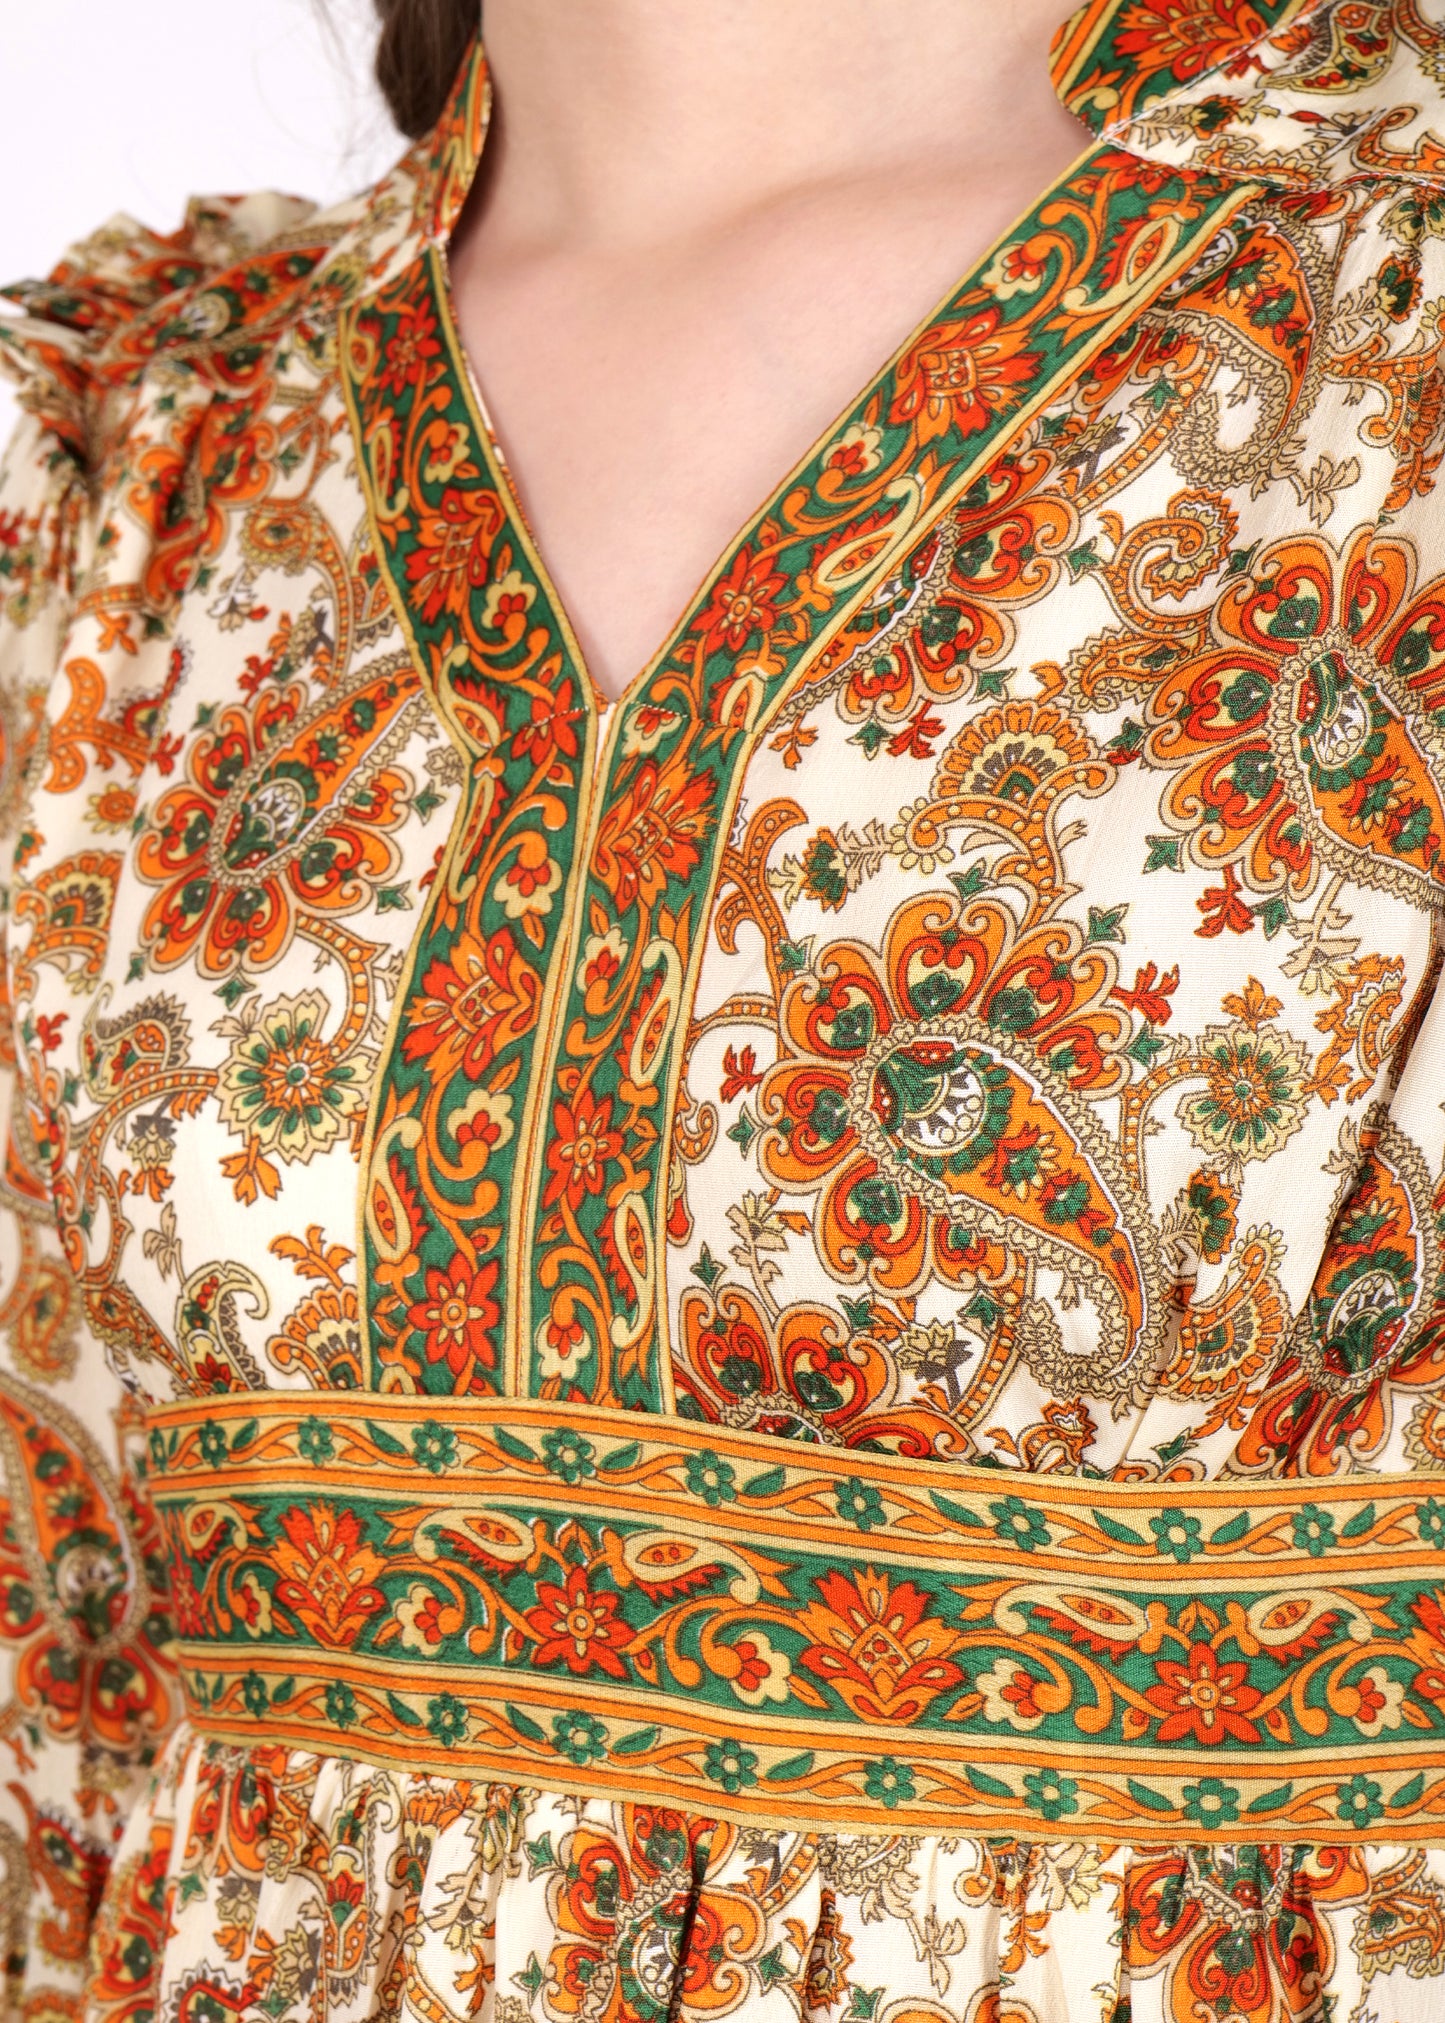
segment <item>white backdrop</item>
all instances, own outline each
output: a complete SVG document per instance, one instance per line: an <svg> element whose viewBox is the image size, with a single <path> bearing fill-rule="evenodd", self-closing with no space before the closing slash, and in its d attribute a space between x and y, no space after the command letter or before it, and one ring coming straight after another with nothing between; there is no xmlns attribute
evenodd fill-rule
<svg viewBox="0 0 1445 2023"><path fill-rule="evenodd" d="M369 0L325 0L329 33L316 0L0 0L0 283L49 271L69 243L121 210L159 230L175 229L188 195L277 188L326 201L370 181L403 147L367 79L373 29ZM8 432L14 409L0 380L0 437Z"/></svg>

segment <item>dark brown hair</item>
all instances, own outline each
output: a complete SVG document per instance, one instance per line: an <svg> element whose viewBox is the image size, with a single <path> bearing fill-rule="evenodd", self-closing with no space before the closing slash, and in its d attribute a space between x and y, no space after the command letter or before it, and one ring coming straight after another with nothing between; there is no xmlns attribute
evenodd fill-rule
<svg viewBox="0 0 1445 2023"><path fill-rule="evenodd" d="M479 0L375 0L382 25L374 72L398 128L411 139L419 138L437 122L479 19Z"/></svg>

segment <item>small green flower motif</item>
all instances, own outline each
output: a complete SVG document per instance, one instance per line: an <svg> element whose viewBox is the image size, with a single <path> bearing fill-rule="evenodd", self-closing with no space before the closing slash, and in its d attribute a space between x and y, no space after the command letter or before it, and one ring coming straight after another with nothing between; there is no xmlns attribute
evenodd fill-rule
<svg viewBox="0 0 1445 2023"><path fill-rule="evenodd" d="M900 1803L912 1800L916 1795L916 1785L911 1769L890 1756L886 1756L867 1766L864 1778L864 1786L867 1796L891 1811Z"/></svg>
<svg viewBox="0 0 1445 2023"><path fill-rule="evenodd" d="M158 1428L152 1430L149 1436L149 1448L151 1465L155 1472L164 1473L167 1459L165 1437Z"/></svg>
<svg viewBox="0 0 1445 2023"><path fill-rule="evenodd" d="M216 1097L224 1121L262 1150L289 1162L307 1163L317 1152L331 1148L366 1102L355 1061L334 1059L319 1035L326 1013L326 1002L319 992L306 992L294 998L281 998L266 1007L255 1024L236 1037L217 1077ZM257 819L249 803L242 821ZM304 877L309 869L304 855L299 867Z"/></svg>
<svg viewBox="0 0 1445 2023"><path fill-rule="evenodd" d="M270 1695L268 1687L259 1674L253 1671L247 1674L242 1682L242 1692L244 1703L249 1713L257 1718L266 1712L270 1703Z"/></svg>
<svg viewBox="0 0 1445 2023"><path fill-rule="evenodd" d="M549 1472L570 1485L596 1474L594 1445L578 1434L568 1429L554 1429L545 1433L542 1442L545 1464Z"/></svg>
<svg viewBox="0 0 1445 2023"><path fill-rule="evenodd" d="M468 1720L465 1705L452 1694L444 1693L427 1702L427 1728L437 1742L444 1748L454 1748L465 1738L468 1728Z"/></svg>
<svg viewBox="0 0 1445 2023"><path fill-rule="evenodd" d="M1313 1504L1303 1505L1295 1514L1292 1521L1293 1541L1296 1549L1304 1551L1314 1558L1322 1556L1335 1542L1335 1525L1332 1515Z"/></svg>
<svg viewBox="0 0 1445 2023"><path fill-rule="evenodd" d="M1236 1820L1239 1815L1239 1791L1211 1775L1184 1786L1184 1812L1187 1819L1205 1826L1221 1825Z"/></svg>
<svg viewBox="0 0 1445 2023"><path fill-rule="evenodd" d="M730 1795L756 1783L757 1755L736 1740L728 1738L708 1745L704 1759L704 1772L710 1781L721 1785Z"/></svg>
<svg viewBox="0 0 1445 2023"><path fill-rule="evenodd" d="M711 1450L701 1450L697 1455L689 1457L686 1468L686 1483L690 1492L699 1496L711 1507L736 1500L735 1473L734 1468Z"/></svg>
<svg viewBox="0 0 1445 2023"><path fill-rule="evenodd" d="M325 1695L325 1707L327 1718L336 1726L345 1730L356 1719L356 1706L354 1693L348 1685L339 1681L328 1682Z"/></svg>
<svg viewBox="0 0 1445 2023"><path fill-rule="evenodd" d="M1156 1538L1161 1554L1171 1557L1180 1565L1189 1562L1203 1550L1200 1520L1176 1507L1169 1507L1150 1519L1150 1527Z"/></svg>
<svg viewBox="0 0 1445 2023"><path fill-rule="evenodd" d="M335 1441L331 1428L323 1421L308 1418L302 1425L297 1436L298 1450L302 1458L314 1465L322 1465L331 1459L335 1452Z"/></svg>
<svg viewBox="0 0 1445 2023"><path fill-rule="evenodd" d="M989 1505L995 1521L994 1529L1001 1538L1029 1553L1049 1543L1050 1534L1047 1522L1040 1513L1032 1509L1015 1495Z"/></svg>
<svg viewBox="0 0 1445 2023"><path fill-rule="evenodd" d="M1046 1769L1042 1772L1026 1774L1023 1781L1027 1802L1047 1820L1054 1821L1077 1812L1077 1782Z"/></svg>
<svg viewBox="0 0 1445 2023"><path fill-rule="evenodd" d="M885 1524L887 1520L881 1496L875 1485L851 1479L839 1485L836 1494L837 1506L840 1517L866 1532Z"/></svg>
<svg viewBox="0 0 1445 2023"><path fill-rule="evenodd" d="M643 1817L636 1815L641 1847L654 1875L664 1876L683 1867L689 1857L689 1842L684 1815L670 1811L652 1812L650 1821L645 1824Z"/></svg>
<svg viewBox="0 0 1445 2023"><path fill-rule="evenodd" d="M197 1437L201 1455L207 1465L216 1466L225 1460L228 1452L228 1442L224 1429L214 1421L206 1420L199 1429Z"/></svg>
<svg viewBox="0 0 1445 2023"><path fill-rule="evenodd" d="M1223 1931L1214 1942L1214 1955L1224 1972L1232 1981L1251 1972L1258 1972L1258 1942L1253 1932L1247 1930Z"/></svg>
<svg viewBox="0 0 1445 2023"><path fill-rule="evenodd" d="M1380 1784L1357 1773L1348 1782L1337 1787L1336 1795L1338 1816L1346 1823L1362 1828L1371 1824L1382 1815L1384 1809Z"/></svg>
<svg viewBox="0 0 1445 2023"><path fill-rule="evenodd" d="M1438 1551L1445 1550L1445 1505L1433 1498L1418 1507L1417 1514L1418 1529L1422 1542Z"/></svg>
<svg viewBox="0 0 1445 2023"><path fill-rule="evenodd" d="M553 1738L557 1752L579 1767L584 1767L607 1753L607 1731L603 1723L589 1714L574 1711L561 1713L553 1720Z"/></svg>
<svg viewBox="0 0 1445 2023"><path fill-rule="evenodd" d="M433 1474L439 1474L454 1464L457 1456L457 1441L454 1432L436 1422L428 1420L413 1430L412 1443L414 1455L419 1464Z"/></svg>

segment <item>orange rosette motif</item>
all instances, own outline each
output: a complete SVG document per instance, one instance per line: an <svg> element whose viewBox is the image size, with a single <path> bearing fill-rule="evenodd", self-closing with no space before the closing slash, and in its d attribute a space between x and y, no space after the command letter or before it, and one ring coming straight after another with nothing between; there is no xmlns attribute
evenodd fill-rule
<svg viewBox="0 0 1445 2023"><path fill-rule="evenodd" d="M1137 1238L1149 1220L1080 1092L1111 1083L1116 1016L1104 1005L1113 972L1065 921L1046 920L1019 936L1003 904L926 894L901 906L890 924L881 958L861 942L834 942L787 987L781 1009L782 1054L759 1089L763 1176L789 1194L814 1197L813 1228L819 1257L833 1280L903 1297L917 1293L933 1278L973 1287L981 1238L1061 1275L1089 1301L1096 1319L1065 1348L1062 1327L1039 1311L1024 1355L1068 1393L1127 1397L1141 1367L1141 1350L1162 1317L1152 1263Z"/></svg>
<svg viewBox="0 0 1445 2023"><path fill-rule="evenodd" d="M363 1542L361 1522L355 1513L319 1501L304 1512L295 1512L284 1524L284 1538L277 1546L276 1602L297 1618L307 1632L329 1648L344 1649L354 1643L370 1620L385 1608L385 1600L375 1582L384 1564Z"/></svg>
<svg viewBox="0 0 1445 2023"><path fill-rule="evenodd" d="M1442 883L1445 807L1439 782L1445 757L1445 580L1414 587L1414 555L1404 544L1364 532L1340 558L1321 537L1303 535L1276 542L1230 579L1210 614L1210 641L1196 654L1176 647L1148 703L1148 759L1176 775L1163 797L1162 815L1198 862L1210 868L1233 864L1252 892L1298 898L1314 890L1321 866L1424 904L1437 904Z"/></svg>
<svg viewBox="0 0 1445 2023"><path fill-rule="evenodd" d="M1266 21L1254 6L1237 0L1216 0L1202 7L1197 0L1138 0L1123 11L1115 45L1120 54L1129 57L1136 77L1141 81L1167 74L1170 80L1181 85L1222 63L1228 65L1227 74L1242 76L1260 67L1260 57L1244 48L1266 32Z"/></svg>
<svg viewBox="0 0 1445 2023"><path fill-rule="evenodd" d="M964 437L985 429L1008 402L1015 388L1039 372L1042 362L1038 352L1030 348L1028 328L1006 326L997 307L987 305L954 320L932 324L923 338L900 359L890 420L915 424L919 441L926 444L956 430Z"/></svg>
<svg viewBox="0 0 1445 2023"><path fill-rule="evenodd" d="M142 878L162 888L147 910L142 931L153 965L170 970L194 958L201 976L224 977L240 959L256 970L275 964L292 941L299 912L345 915L373 902L376 888L393 876L401 857L392 835L408 814L406 781L381 756L400 715L418 688L414 676L391 670L307 708L308 687L299 683L261 692L251 704L230 706L187 744L187 780L163 794L139 839L135 863Z"/></svg>
<svg viewBox="0 0 1445 2023"><path fill-rule="evenodd" d="M818 1598L798 1614L798 1627L812 1639L801 1660L804 1666L833 1689L858 1721L904 1726L918 1720L938 1696L958 1686L966 1675L955 1657L966 1641L963 1633L941 1620L930 1597L908 1581L891 1581L888 1573L869 1570L864 1574L831 1573L818 1582Z"/></svg>
<svg viewBox="0 0 1445 2023"><path fill-rule="evenodd" d="M1163 2014L1172 2021L1227 2014L1233 2023L1298 2023L1321 2014L1320 1993L1333 1985L1336 1945L1328 1910L1354 1903L1368 1895L1368 1875L1359 1851L1340 1847L1246 1846L1198 1848L1185 1855L1169 1853L1136 1862L1130 1869L1123 1909L1124 1953L1129 1971L1137 1980L1165 1976ZM1207 1805L1210 1779L1195 1787Z"/></svg>
<svg viewBox="0 0 1445 2023"><path fill-rule="evenodd" d="M967 1438L948 1412L926 1398L900 1398L898 1359L880 1332L850 1327L843 1317L825 1307L798 1302L771 1316L758 1293L744 1285L684 1288L680 1304L682 1358L674 1374L681 1414L786 1438L862 1444L920 1458L964 1453ZM946 1381L948 1356L955 1338L948 1332L939 1348L939 1373Z"/></svg>

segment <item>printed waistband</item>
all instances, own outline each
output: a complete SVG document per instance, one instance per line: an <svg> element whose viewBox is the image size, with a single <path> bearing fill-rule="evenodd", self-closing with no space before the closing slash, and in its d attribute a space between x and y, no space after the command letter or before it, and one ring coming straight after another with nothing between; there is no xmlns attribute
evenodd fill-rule
<svg viewBox="0 0 1445 2023"><path fill-rule="evenodd" d="M200 1730L240 1741L273 1741L377 1764L667 1804L732 1819L809 1827L1127 1841L1445 1841L1445 1479L1420 1476L1290 1482L1134 1483L1035 1475L810 1445L625 1411L528 1401L272 1392L207 1398L155 1409L150 1422L150 1484L170 1545L175 1623L188 1703Z"/></svg>

